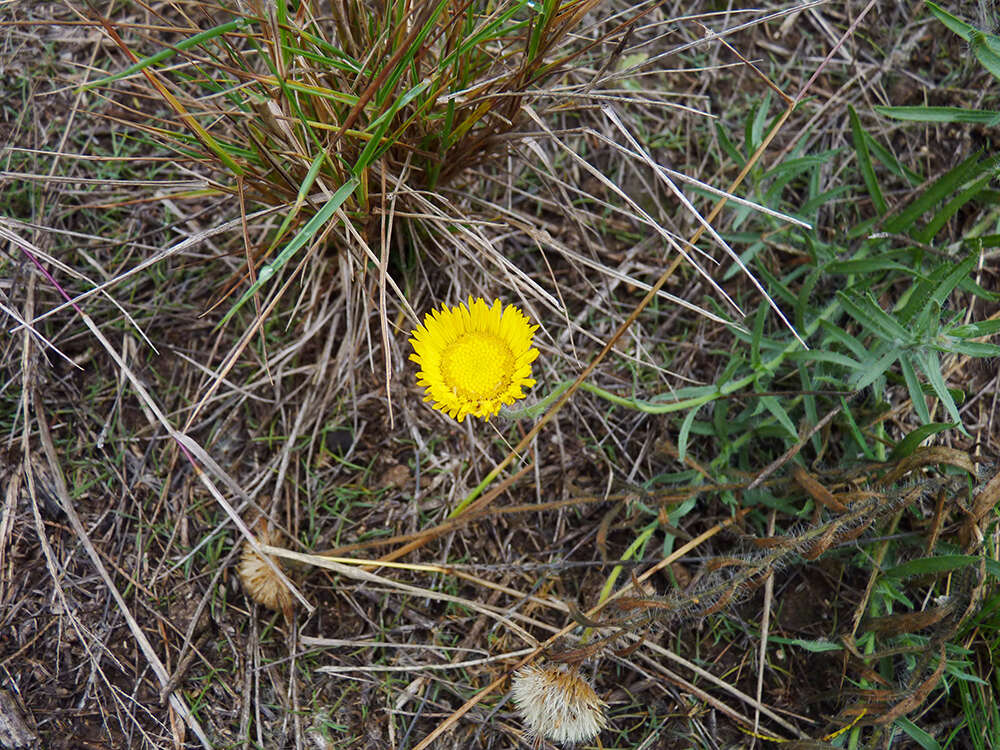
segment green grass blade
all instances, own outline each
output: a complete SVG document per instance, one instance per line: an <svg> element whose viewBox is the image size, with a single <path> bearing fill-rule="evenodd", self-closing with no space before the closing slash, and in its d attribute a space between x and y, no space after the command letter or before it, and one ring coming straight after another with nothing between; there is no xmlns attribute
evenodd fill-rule
<svg viewBox="0 0 1000 750"><path fill-rule="evenodd" d="M855 151L864 182L878 214L882 215L886 213L888 208L884 197L875 175L870 155L860 122L853 107L849 106L849 117Z"/></svg>
<svg viewBox="0 0 1000 750"><path fill-rule="evenodd" d="M134 74L174 56L179 52L198 46L205 42L228 33L239 31L251 24L251 18L239 18L204 31L181 40L172 46L140 60L123 70L110 76L83 84L80 90L88 90L111 83Z"/></svg>
<svg viewBox="0 0 1000 750"><path fill-rule="evenodd" d="M687 444L692 425L699 409L697 407L688 411L681 425L678 435L677 442L678 462L683 462L686 455Z"/></svg>
<svg viewBox="0 0 1000 750"><path fill-rule="evenodd" d="M296 235L272 262L260 269L257 279L223 318L220 325L224 325L233 315L244 304L285 265L289 259L312 239L355 190L361 182L356 178L351 178L342 186Z"/></svg>
<svg viewBox="0 0 1000 750"><path fill-rule="evenodd" d="M942 750L941 745L932 736L905 717L898 717L894 723L897 726L924 750Z"/></svg>
<svg viewBox="0 0 1000 750"><path fill-rule="evenodd" d="M886 231L896 233L907 233L919 217L970 180L975 178L990 168L991 160L980 161L980 154L978 151L939 178L908 206L895 217L885 223Z"/></svg>

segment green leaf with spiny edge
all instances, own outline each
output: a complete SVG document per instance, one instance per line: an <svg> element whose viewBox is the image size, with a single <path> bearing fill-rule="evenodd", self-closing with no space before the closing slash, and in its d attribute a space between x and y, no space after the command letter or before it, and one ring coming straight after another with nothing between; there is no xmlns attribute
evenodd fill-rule
<svg viewBox="0 0 1000 750"><path fill-rule="evenodd" d="M923 371L938 398L952 420L959 424L959 428L964 432L956 405L945 383L940 367L940 362L936 351L930 350L914 354L914 359Z"/></svg>
<svg viewBox="0 0 1000 750"><path fill-rule="evenodd" d="M964 341L953 341L947 344L934 347L940 351L960 354L971 357L980 358L1000 357L1000 346L988 343Z"/></svg>
<svg viewBox="0 0 1000 750"><path fill-rule="evenodd" d="M996 37L992 37L995 41L992 45L988 35L981 31L977 30L971 35L970 44L974 53L984 67L998 80L1000 80L1000 56L996 47L1000 45Z"/></svg>
<svg viewBox="0 0 1000 750"><path fill-rule="evenodd" d="M854 354L855 357L859 362L867 357L868 351L862 343L856 338L831 322L821 318L820 325L826 333L828 337L838 342ZM819 351L823 351L828 349L828 343L825 339Z"/></svg>
<svg viewBox="0 0 1000 750"><path fill-rule="evenodd" d="M986 289L977 283L974 279L967 277L959 284L959 288L963 291L982 299L994 302L1000 301L1000 293L993 292Z"/></svg>
<svg viewBox="0 0 1000 750"><path fill-rule="evenodd" d="M929 303L935 290L949 274L952 269L951 264L941 263L936 266L925 276L918 275L915 271L908 274L914 276L918 281L906 292L901 301L902 305L895 313L898 322L909 329L912 322Z"/></svg>
<svg viewBox="0 0 1000 750"><path fill-rule="evenodd" d="M960 406L965 403L966 395L964 391L958 388L948 387L948 393L957 405ZM932 385L928 383L921 384L921 388L925 395L935 396L936 394Z"/></svg>
<svg viewBox="0 0 1000 750"><path fill-rule="evenodd" d="M829 351L825 351L817 348L812 350L792 352L787 356L790 361L813 362L824 362L836 365L852 370L857 370L862 368L862 363L846 355L837 352Z"/></svg>
<svg viewBox="0 0 1000 750"><path fill-rule="evenodd" d="M932 299L922 305L918 313L913 319L909 328L911 332L911 342L928 342L937 336L940 328L941 306L936 300Z"/></svg>
<svg viewBox="0 0 1000 750"><path fill-rule="evenodd" d="M948 335L963 338L972 338L991 335L1000 332L1000 317L995 319L955 326L944 332Z"/></svg>
<svg viewBox="0 0 1000 750"><path fill-rule="evenodd" d="M873 353L866 360L862 362L860 370L852 377L851 384L853 390L862 390L881 378L892 365L904 353L902 349L895 347L886 347Z"/></svg>
<svg viewBox="0 0 1000 750"><path fill-rule="evenodd" d="M942 306L961 281L968 276L976 265L978 260L976 256L970 255L957 265L941 281L930 295L929 302L932 301Z"/></svg>
<svg viewBox="0 0 1000 750"><path fill-rule="evenodd" d="M887 341L901 343L909 341L911 337L910 332L879 306L870 295L863 296L839 289L837 296L845 310L858 322L872 333Z"/></svg>

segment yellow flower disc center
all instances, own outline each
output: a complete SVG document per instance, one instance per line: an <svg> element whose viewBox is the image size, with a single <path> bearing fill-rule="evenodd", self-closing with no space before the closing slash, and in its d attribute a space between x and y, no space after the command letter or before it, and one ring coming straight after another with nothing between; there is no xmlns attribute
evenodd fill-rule
<svg viewBox="0 0 1000 750"><path fill-rule="evenodd" d="M479 332L467 332L448 346L441 355L441 373L446 386L461 397L473 400L494 398L508 386L515 367L515 359L508 344L496 335Z"/></svg>

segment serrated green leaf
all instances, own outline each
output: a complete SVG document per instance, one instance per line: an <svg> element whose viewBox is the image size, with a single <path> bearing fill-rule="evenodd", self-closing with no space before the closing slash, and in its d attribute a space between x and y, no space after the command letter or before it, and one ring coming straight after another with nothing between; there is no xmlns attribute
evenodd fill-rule
<svg viewBox="0 0 1000 750"><path fill-rule="evenodd" d="M995 175L995 170L987 167L984 173L966 187L939 209L924 228L913 235L917 240L929 245L936 234L966 204L980 196L988 186Z"/></svg>
<svg viewBox="0 0 1000 750"><path fill-rule="evenodd" d="M788 355L790 361L815 362L826 362L848 368L850 370L861 369L862 363L846 355L836 352L825 351L817 349L807 351L793 352Z"/></svg>
<svg viewBox="0 0 1000 750"><path fill-rule="evenodd" d="M944 332L948 335L963 338L971 338L992 335L1000 331L1000 318L956 326Z"/></svg>
<svg viewBox="0 0 1000 750"><path fill-rule="evenodd" d="M856 338L829 321L821 319L820 325L829 337L840 343L846 348L851 351L854 356L859 362L867 358L868 351L862 343ZM824 348L827 346L824 340Z"/></svg>
<svg viewBox="0 0 1000 750"><path fill-rule="evenodd" d="M862 369L852 377L852 387L856 390L860 390L870 385L883 375L902 354L900 349L893 347L878 356L872 356L862 363Z"/></svg>
<svg viewBox="0 0 1000 750"><path fill-rule="evenodd" d="M961 425L961 419L958 413L957 407L946 385L940 369L940 363L936 351L926 351L916 358L935 393L953 421Z"/></svg>
<svg viewBox="0 0 1000 750"><path fill-rule="evenodd" d="M837 295L846 312L870 331L878 334L883 340L901 343L907 341L911 338L909 331L898 323L895 319L884 311L869 295L863 297L848 291L838 290Z"/></svg>
<svg viewBox="0 0 1000 750"><path fill-rule="evenodd" d="M892 233L905 233L909 231L916 220L928 210L957 190L968 181L980 175L987 168L986 164L993 160L980 161L981 152L976 152L937 179L921 194L896 216L885 222L885 230Z"/></svg>
<svg viewBox="0 0 1000 750"><path fill-rule="evenodd" d="M900 365L907 387L912 404L921 422L926 424L930 422L930 416L923 390L910 359L910 354L900 357Z"/></svg>
<svg viewBox="0 0 1000 750"><path fill-rule="evenodd" d="M946 345L935 347L942 351L961 354L967 356L979 358L996 357L1000 356L1000 346L988 343L965 341L955 341Z"/></svg>

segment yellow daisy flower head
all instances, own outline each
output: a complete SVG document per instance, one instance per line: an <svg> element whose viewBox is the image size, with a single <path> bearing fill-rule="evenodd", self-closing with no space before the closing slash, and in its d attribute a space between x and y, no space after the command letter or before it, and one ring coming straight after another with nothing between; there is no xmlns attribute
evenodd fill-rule
<svg viewBox="0 0 1000 750"><path fill-rule="evenodd" d="M501 407L525 396L523 389L534 385L531 364L540 352L532 346L532 338L538 327L513 304L503 308L498 299L489 307L484 299L470 297L468 303L449 308L445 306L426 315L423 324L418 326L409 340L415 352L409 358L419 365L418 384L425 388L425 399L435 408L462 422L467 415L486 418L497 414Z"/></svg>

